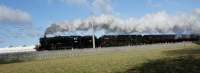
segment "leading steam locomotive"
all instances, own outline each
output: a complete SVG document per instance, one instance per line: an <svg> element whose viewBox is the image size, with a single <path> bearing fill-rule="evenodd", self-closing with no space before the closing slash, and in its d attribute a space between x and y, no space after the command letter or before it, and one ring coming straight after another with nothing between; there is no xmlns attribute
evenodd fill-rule
<svg viewBox="0 0 200 73"><path fill-rule="evenodd" d="M167 35L105 35L98 38L95 37L95 41L96 47L107 47L122 46L126 46L139 45L146 44L163 43L171 43L187 41L197 41L199 40L199 36L195 35L182 34L182 35L169 34ZM45 50L54 50L71 49L79 49L88 48L92 48L92 36L65 36L47 37L46 36L41 38L40 39L40 44L41 45L37 46L36 50L40 51Z"/></svg>

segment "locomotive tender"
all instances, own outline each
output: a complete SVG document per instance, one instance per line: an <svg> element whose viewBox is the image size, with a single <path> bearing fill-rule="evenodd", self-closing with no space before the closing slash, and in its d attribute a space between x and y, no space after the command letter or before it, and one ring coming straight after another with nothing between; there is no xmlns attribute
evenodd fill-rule
<svg viewBox="0 0 200 73"><path fill-rule="evenodd" d="M199 36L197 35L181 34L182 35L169 34L165 34L163 35L105 35L98 38L95 37L95 41L96 47L106 47L123 46L128 46L137 45L146 44L163 43L171 43L187 41L195 41L199 40ZM65 36L47 37L46 36L41 38L40 39L40 45L35 49L39 51L46 50L54 50L69 49L73 49L73 48L77 49L88 48L92 48L92 36Z"/></svg>

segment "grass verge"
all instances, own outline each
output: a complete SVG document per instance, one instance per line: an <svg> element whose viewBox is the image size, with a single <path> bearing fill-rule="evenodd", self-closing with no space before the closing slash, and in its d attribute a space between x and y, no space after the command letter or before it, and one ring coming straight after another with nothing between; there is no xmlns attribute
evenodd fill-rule
<svg viewBox="0 0 200 73"><path fill-rule="evenodd" d="M77 56L73 57L64 57L55 59L41 60L36 60L25 62L16 63L6 64L0 64L0 72L3 73L107 73L128 72L126 71L134 67L141 65L150 61L150 60L154 60L168 57L169 55L164 54L163 52L166 51L176 50L186 48L192 48L197 45L191 44L183 45L185 44L164 44L150 45L142 46L136 47L138 46L132 47L121 47L121 49L110 51L109 52L86 55Z"/></svg>

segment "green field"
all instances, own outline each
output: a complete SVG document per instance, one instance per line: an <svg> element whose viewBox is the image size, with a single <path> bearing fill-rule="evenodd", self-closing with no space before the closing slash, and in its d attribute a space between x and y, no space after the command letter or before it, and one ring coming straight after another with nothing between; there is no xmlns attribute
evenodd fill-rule
<svg viewBox="0 0 200 73"><path fill-rule="evenodd" d="M71 57L60 57L51 59L37 60L23 62L6 64L0 64L0 73L123 73L127 72L134 73L134 68L136 69L142 65L151 61L159 59L165 59L169 57L171 58L173 57L185 55L190 54L194 54L196 55L200 52L195 52L200 48L199 45L194 44L190 43L178 43L176 44L159 44L142 46L124 47L120 47L120 49L114 50L112 50L114 48L107 48L105 49L110 49L111 51L96 52L98 51L93 52L93 54L89 54ZM196 51L191 51L192 48L192 50L194 49ZM100 49L102 48L97 48Z"/></svg>

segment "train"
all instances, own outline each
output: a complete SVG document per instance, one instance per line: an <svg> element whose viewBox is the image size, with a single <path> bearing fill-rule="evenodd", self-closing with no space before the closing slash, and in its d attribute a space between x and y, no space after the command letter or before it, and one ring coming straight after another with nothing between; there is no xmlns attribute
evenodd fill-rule
<svg viewBox="0 0 200 73"><path fill-rule="evenodd" d="M123 46L127 46L140 45L147 44L164 43L173 43L177 42L192 41L199 41L199 35L187 34L178 34L180 35L172 34L164 34L160 35L104 35L100 37L99 38L95 37L95 41L96 47L108 47ZM43 36L45 37L41 37L39 41L40 43L36 48L37 51L50 50L55 50L72 49L78 49L91 48L93 47L92 42L93 44L92 36L61 36L49 37Z"/></svg>

